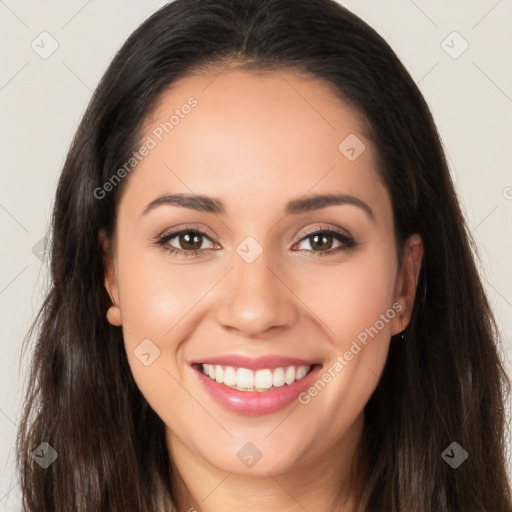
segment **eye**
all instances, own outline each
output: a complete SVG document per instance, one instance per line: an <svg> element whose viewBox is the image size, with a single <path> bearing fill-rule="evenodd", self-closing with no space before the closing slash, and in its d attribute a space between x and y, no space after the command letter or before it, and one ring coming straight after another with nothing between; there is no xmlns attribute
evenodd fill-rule
<svg viewBox="0 0 512 512"><path fill-rule="evenodd" d="M163 248L171 254L187 256L199 256L204 254L208 249L212 249L214 244L204 232L196 229L186 227L168 234L163 235L157 238L156 244ZM304 250L317 256L331 255L338 252L352 248L358 245L352 236L345 232L328 229L312 229L307 231L302 238L294 247L299 246L308 241L309 248L299 247L299 250ZM208 240L212 246L208 247ZM338 245L333 245L338 241Z"/></svg>
<svg viewBox="0 0 512 512"><path fill-rule="evenodd" d="M319 256L330 255L355 247L357 244L352 236L347 233L330 229L312 229L314 230L307 231L306 234L294 247L306 242L310 247L302 248ZM340 244L334 247L336 241Z"/></svg>
<svg viewBox="0 0 512 512"><path fill-rule="evenodd" d="M172 254L180 254L186 256L204 254L205 250L212 247L205 247L204 242L211 239L203 232L195 229L185 228L162 236L157 239L156 243L167 250ZM178 244L178 248L170 243L175 240L174 244Z"/></svg>

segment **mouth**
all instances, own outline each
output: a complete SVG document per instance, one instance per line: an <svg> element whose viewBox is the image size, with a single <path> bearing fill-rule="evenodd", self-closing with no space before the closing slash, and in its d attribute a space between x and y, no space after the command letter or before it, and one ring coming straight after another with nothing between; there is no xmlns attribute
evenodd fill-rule
<svg viewBox="0 0 512 512"><path fill-rule="evenodd" d="M314 365L293 365L274 368L265 368L257 370L252 370L248 368L200 363L194 365L197 370L201 372L210 379L229 388L245 392L265 392L274 390L284 386L289 386L301 380L309 374Z"/></svg>
<svg viewBox="0 0 512 512"><path fill-rule="evenodd" d="M228 411L240 414L253 416L273 413L281 410L295 402L298 404L297 396L312 385L317 377L323 365L318 363L280 358L252 360L245 359L245 366L241 366L241 358L236 357L237 361L240 365L235 365L234 358L228 362L226 358L192 363L191 365L203 387L212 399Z"/></svg>

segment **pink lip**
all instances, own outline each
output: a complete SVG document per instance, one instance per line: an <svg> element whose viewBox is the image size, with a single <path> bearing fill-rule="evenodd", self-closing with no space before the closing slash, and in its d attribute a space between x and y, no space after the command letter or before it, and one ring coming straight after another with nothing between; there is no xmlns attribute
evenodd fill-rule
<svg viewBox="0 0 512 512"><path fill-rule="evenodd" d="M245 368L253 370L264 369L268 368L272 369L280 367L295 366L311 366L318 362L316 361L310 361L282 356L275 356L271 355L254 358L246 356L233 354L228 354L230 355L219 356L193 361L190 364L194 365L199 364L206 364L226 366L230 366L238 368Z"/></svg>
<svg viewBox="0 0 512 512"><path fill-rule="evenodd" d="M193 366L201 383L213 399L227 410L240 414L253 416L274 413L284 408L289 405L297 399L298 395L312 385L323 365L316 364L305 377L290 385L287 385L267 391L261 392L256 391L250 392L239 391L219 383L204 374L199 366ZM226 361L223 357L222 362Z"/></svg>

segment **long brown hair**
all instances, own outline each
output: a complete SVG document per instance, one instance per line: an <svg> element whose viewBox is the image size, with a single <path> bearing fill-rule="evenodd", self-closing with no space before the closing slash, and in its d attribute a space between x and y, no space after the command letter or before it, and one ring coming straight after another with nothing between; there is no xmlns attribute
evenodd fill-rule
<svg viewBox="0 0 512 512"><path fill-rule="evenodd" d="M403 340L393 336L384 373L365 409L364 435L358 459L365 471L358 511L431 512L512 512L511 490L506 471L506 401L511 387L498 354L501 338L475 265L474 245L462 215L436 127L420 91L387 43L368 25L333 0L177 0L152 15L129 38L110 64L95 92L75 136L63 168L55 200L51 236L51 287L27 340L35 339L25 407L17 438L17 456L25 512L111 512L168 510L172 502L170 483L172 471L164 435L164 424L139 392L128 365L120 328L110 326L105 317L110 301L105 289L99 231L114 232L116 207L124 182L100 199L95 194L130 157L138 145L141 126L165 89L177 79L197 69L238 60L251 69L293 69L326 82L364 117L379 157L378 171L391 194L398 249L413 232L421 235L425 250L412 317ZM46 442L58 452L58 460L44 469L30 456L39 443ZM467 460L456 469L447 464L441 454L455 441L469 454Z"/></svg>

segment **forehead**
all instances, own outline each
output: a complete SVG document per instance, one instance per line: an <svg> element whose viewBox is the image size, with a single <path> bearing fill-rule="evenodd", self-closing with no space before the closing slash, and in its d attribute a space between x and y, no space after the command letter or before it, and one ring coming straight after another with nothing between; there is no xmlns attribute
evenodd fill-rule
<svg viewBox="0 0 512 512"><path fill-rule="evenodd" d="M282 197L300 197L309 193L342 193L359 195L363 200L371 202L386 192L376 172L374 148L365 135L364 121L357 111L338 98L327 83L288 71L271 71L221 70L187 76L172 84L161 97L144 124L141 141L152 141L152 148L136 167L127 189L137 188L139 200L149 202L155 194L180 192L210 195L226 198L228 213L231 206L249 207L248 201L253 200L262 207L282 202Z"/></svg>

